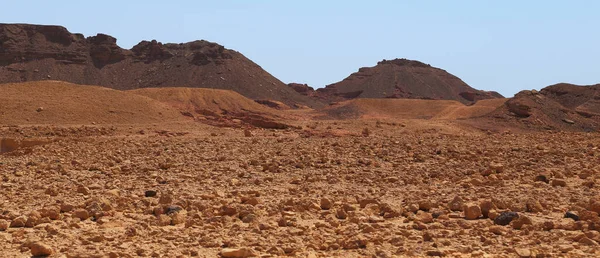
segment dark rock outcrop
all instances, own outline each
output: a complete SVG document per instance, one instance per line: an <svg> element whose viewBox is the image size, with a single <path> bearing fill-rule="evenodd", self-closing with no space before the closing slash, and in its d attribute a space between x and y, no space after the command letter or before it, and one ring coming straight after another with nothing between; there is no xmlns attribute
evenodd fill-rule
<svg viewBox="0 0 600 258"><path fill-rule="evenodd" d="M33 81L51 79L89 85L97 85L122 90L151 87L177 87L212 88L232 90L252 99L264 99L278 101L290 106L306 106L315 107L324 105L316 100L300 94L277 79L240 53L215 43L202 40L179 44L163 44L154 40L141 42L129 50L120 48L115 38L105 34L100 34L86 38L81 34L72 34L66 28L58 26L19 24L0 24L0 83Z"/></svg>

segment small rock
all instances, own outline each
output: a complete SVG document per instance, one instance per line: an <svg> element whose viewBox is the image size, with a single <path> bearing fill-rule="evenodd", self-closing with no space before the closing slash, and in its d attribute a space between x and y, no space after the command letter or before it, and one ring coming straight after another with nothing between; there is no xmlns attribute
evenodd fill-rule
<svg viewBox="0 0 600 258"><path fill-rule="evenodd" d="M528 216L522 215L519 216L519 217L514 220L510 223L514 229L522 229L524 225L531 225L533 224L532 220Z"/></svg>
<svg viewBox="0 0 600 258"><path fill-rule="evenodd" d="M341 219L346 219L347 217L347 213L342 209L337 209L336 212L336 218Z"/></svg>
<svg viewBox="0 0 600 258"><path fill-rule="evenodd" d="M362 135L365 137L368 137L370 134L370 130L368 128L364 128L362 131Z"/></svg>
<svg viewBox="0 0 600 258"><path fill-rule="evenodd" d="M414 221L415 219L415 222L427 223L431 223L433 222L433 218L432 214L422 211L419 210L415 216Z"/></svg>
<svg viewBox="0 0 600 258"><path fill-rule="evenodd" d="M532 199L531 199L526 202L526 211L536 213L541 212L543 211L543 207L539 201Z"/></svg>
<svg viewBox="0 0 600 258"><path fill-rule="evenodd" d="M519 217L519 214L516 212L501 212L494 220L494 224L499 225L505 226L510 224L513 220Z"/></svg>
<svg viewBox="0 0 600 258"><path fill-rule="evenodd" d="M11 228L20 227L25 227L27 220L28 219L24 216L21 216L16 218L11 221L10 226Z"/></svg>
<svg viewBox="0 0 600 258"><path fill-rule="evenodd" d="M432 209L433 208L433 204L432 203L430 200L420 200L418 206L419 204L419 210L428 211Z"/></svg>
<svg viewBox="0 0 600 258"><path fill-rule="evenodd" d="M575 221L579 221L579 216L576 214L570 211L567 211L565 214L564 218L570 218L574 220Z"/></svg>
<svg viewBox="0 0 600 258"><path fill-rule="evenodd" d="M0 220L0 231L5 231L9 228L10 224L7 220L1 219Z"/></svg>
<svg viewBox="0 0 600 258"><path fill-rule="evenodd" d="M253 136L250 130L246 129L244 131L244 136L247 137L251 137Z"/></svg>
<svg viewBox="0 0 600 258"><path fill-rule="evenodd" d="M158 226L167 226L171 225L172 221L172 218L166 215L162 214L158 216L157 219L158 220L157 223Z"/></svg>
<svg viewBox="0 0 600 258"><path fill-rule="evenodd" d="M36 112L40 112L44 111L44 108L42 107L38 107L36 110Z"/></svg>
<svg viewBox="0 0 600 258"><path fill-rule="evenodd" d="M325 198L322 198L320 202L320 205L321 209L326 210L327 210L331 209L332 205L332 203L329 199Z"/></svg>
<svg viewBox="0 0 600 258"><path fill-rule="evenodd" d="M568 119L565 118L561 120L564 122L570 124L575 124L575 121Z"/></svg>
<svg viewBox="0 0 600 258"><path fill-rule="evenodd" d="M439 257L443 256L443 254L440 250L436 249L432 250L430 250L426 251L427 256L434 256Z"/></svg>
<svg viewBox="0 0 600 258"><path fill-rule="evenodd" d="M453 211L462 211L463 209L464 202L462 198L459 196L455 196L453 200L448 204L450 210Z"/></svg>
<svg viewBox="0 0 600 258"><path fill-rule="evenodd" d="M238 258L253 257L257 256L257 255L254 250L253 250L249 248L226 248L221 250L220 254L222 257L229 258Z"/></svg>
<svg viewBox="0 0 600 258"><path fill-rule="evenodd" d="M531 257L532 255L531 250L526 248L514 248L516 254L520 257Z"/></svg>
<svg viewBox="0 0 600 258"><path fill-rule="evenodd" d="M54 253L53 249L49 246L45 244L39 242L35 242L35 243L30 244L30 248L32 256L49 256L53 254Z"/></svg>
<svg viewBox="0 0 600 258"><path fill-rule="evenodd" d="M534 181L539 182L549 183L550 182L547 176L543 174L540 174L535 177Z"/></svg>
<svg viewBox="0 0 600 258"><path fill-rule="evenodd" d="M157 193L157 191L153 190L148 190L146 191L145 192L145 197L156 197Z"/></svg>
<svg viewBox="0 0 600 258"><path fill-rule="evenodd" d="M83 221L84 220L88 219L90 217L89 212L85 209L77 209L75 210L74 210L72 215L73 217L78 218Z"/></svg>
<svg viewBox="0 0 600 258"><path fill-rule="evenodd" d="M551 185L557 187L555 186L565 187L567 185L565 180L561 179L555 179L557 178L553 179Z"/></svg>
<svg viewBox="0 0 600 258"><path fill-rule="evenodd" d="M466 219L471 220L478 219L482 214L481 208L477 205L472 203L468 204L467 204L464 209L465 217Z"/></svg>
<svg viewBox="0 0 600 258"><path fill-rule="evenodd" d="M497 208L491 200L485 200L481 202L480 201L480 206L482 214L485 218L489 217L489 212Z"/></svg>
<svg viewBox="0 0 600 258"><path fill-rule="evenodd" d="M502 226L496 225L494 226L490 226L489 231L497 235L504 235L502 234L506 233L506 228Z"/></svg>

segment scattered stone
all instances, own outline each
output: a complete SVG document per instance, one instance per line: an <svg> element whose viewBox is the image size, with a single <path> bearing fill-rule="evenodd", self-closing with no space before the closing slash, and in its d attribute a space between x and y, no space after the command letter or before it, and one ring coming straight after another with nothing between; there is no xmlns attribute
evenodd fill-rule
<svg viewBox="0 0 600 258"><path fill-rule="evenodd" d="M559 179L555 178L554 180L553 178L551 185L556 187L557 186L562 187L566 187L567 185L565 180L561 179Z"/></svg>
<svg viewBox="0 0 600 258"><path fill-rule="evenodd" d="M20 216L12 220L10 226L11 228L24 227L26 226L27 219L28 218L24 216Z"/></svg>
<svg viewBox="0 0 600 258"><path fill-rule="evenodd" d="M325 198L322 198L320 202L320 205L321 209L326 210L327 210L331 209L333 204L332 203L329 199Z"/></svg>
<svg viewBox="0 0 600 258"><path fill-rule="evenodd" d="M257 256L256 252L252 249L248 248L226 248L221 250L220 254L222 257L229 258L240 258L251 257L255 257Z"/></svg>
<svg viewBox="0 0 600 258"><path fill-rule="evenodd" d="M539 182L550 183L550 182L547 176L543 174L540 174L535 177L534 181Z"/></svg>
<svg viewBox="0 0 600 258"><path fill-rule="evenodd" d="M576 214L570 211L567 211L565 214L564 218L569 218L574 220L575 221L579 221L579 216Z"/></svg>
<svg viewBox="0 0 600 258"><path fill-rule="evenodd" d="M480 206L482 214L484 218L488 218L489 216L489 212L492 210L497 209L497 208L491 200L485 200L481 202L480 201Z"/></svg>
<svg viewBox="0 0 600 258"><path fill-rule="evenodd" d="M531 225L533 224L532 219L527 216L522 214L517 218L515 219L510 223L514 229L521 229L526 225Z"/></svg>
<svg viewBox="0 0 600 258"><path fill-rule="evenodd" d="M419 201L418 206L419 204L419 210L428 211L432 209L433 207L433 205L431 201L426 199L424 200Z"/></svg>
<svg viewBox="0 0 600 258"><path fill-rule="evenodd" d="M516 254L520 257L531 257L532 255L532 253L530 249L526 248L514 248Z"/></svg>
<svg viewBox="0 0 600 258"><path fill-rule="evenodd" d="M536 213L541 212L543 211L543 207L539 201L533 199L529 199L526 203L526 211Z"/></svg>
<svg viewBox="0 0 600 258"><path fill-rule="evenodd" d="M515 219L519 217L519 214L516 212L512 212L504 211L506 212L501 212L494 220L494 224L504 226L508 225Z"/></svg>
<svg viewBox="0 0 600 258"><path fill-rule="evenodd" d="M506 233L506 228L502 226L496 225L492 226L490 226L489 231L497 235L502 235Z"/></svg>
<svg viewBox="0 0 600 258"><path fill-rule="evenodd" d="M5 231L9 228L10 224L7 220L1 219L0 220L0 231Z"/></svg>
<svg viewBox="0 0 600 258"><path fill-rule="evenodd" d="M43 257L44 256L49 256L53 254L54 253L53 249L49 246L45 244L39 242L35 242L29 245L32 256L38 257L39 256Z"/></svg>
<svg viewBox="0 0 600 258"><path fill-rule="evenodd" d="M157 191L153 190L148 190L146 191L145 192L145 197L156 197L157 193Z"/></svg>
<svg viewBox="0 0 600 258"><path fill-rule="evenodd" d="M84 220L88 219L90 217L89 212L85 209L77 209L73 211L72 215L73 216L71 217L78 218L83 221Z"/></svg>
<svg viewBox="0 0 600 258"><path fill-rule="evenodd" d="M464 210L465 218L469 220L472 220L477 219L482 215L482 211L479 205L473 204L474 203L470 203L465 205Z"/></svg>
<svg viewBox="0 0 600 258"><path fill-rule="evenodd" d="M251 131L247 129L245 129L244 132L244 136L247 137L251 137L253 136Z"/></svg>
<svg viewBox="0 0 600 258"><path fill-rule="evenodd" d="M345 209L337 209L336 212L336 218L341 219L346 219L347 217L347 213L343 210Z"/></svg>
<svg viewBox="0 0 600 258"><path fill-rule="evenodd" d="M430 213L422 211L419 210L416 214L414 220L416 221L414 222L428 223L432 223L433 221L433 217Z"/></svg>
<svg viewBox="0 0 600 258"><path fill-rule="evenodd" d="M455 196L453 200L449 203L449 209L452 211L463 211L463 207L464 203L463 199L459 196Z"/></svg>

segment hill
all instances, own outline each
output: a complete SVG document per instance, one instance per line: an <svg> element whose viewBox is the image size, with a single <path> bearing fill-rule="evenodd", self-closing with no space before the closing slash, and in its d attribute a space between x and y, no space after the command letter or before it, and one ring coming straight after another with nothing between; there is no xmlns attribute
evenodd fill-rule
<svg viewBox="0 0 600 258"><path fill-rule="evenodd" d="M95 86L78 85L59 81L45 81L41 82L12 83L0 85L0 106L0 124L7 125L16 125L33 124L74 125L95 123L100 124L144 124L182 121L186 118L177 110L150 98L131 93Z"/></svg>
<svg viewBox="0 0 600 258"><path fill-rule="evenodd" d="M123 49L117 45L117 40L112 36L101 34L85 38L83 34L72 34L66 28L58 26L19 24L0 24L0 83L34 81L53 79L79 84L103 86L115 89L124 90L143 88L182 86L196 88L209 88L233 90L251 99L280 101L289 106L320 106L319 102L297 93L240 53L215 43L201 40L180 44L165 44L155 41L143 41L129 50Z"/></svg>
<svg viewBox="0 0 600 258"><path fill-rule="evenodd" d="M470 104L482 99L503 98L499 93L482 91L474 89L457 77L443 70L418 61L403 59L383 60L374 67L363 67L343 80L314 91L306 85L292 84L287 86L305 95L330 102L358 98L397 98L420 99L449 100L455 100L466 104Z"/></svg>
<svg viewBox="0 0 600 258"><path fill-rule="evenodd" d="M541 129L550 130L579 131L598 131L600 128L600 84L587 86L580 86L571 84L561 83L544 88L539 91L534 90L530 91L521 91L499 108L482 119L490 123L495 123L500 126L517 127L537 130Z"/></svg>
<svg viewBox="0 0 600 258"><path fill-rule="evenodd" d="M185 115L210 124L220 126L234 126L238 127L246 124L257 127L280 129L290 127L280 121L290 116L278 110L260 104L233 91L214 89L173 87L167 88L151 88L132 90L127 92L148 97L159 101L175 108Z"/></svg>

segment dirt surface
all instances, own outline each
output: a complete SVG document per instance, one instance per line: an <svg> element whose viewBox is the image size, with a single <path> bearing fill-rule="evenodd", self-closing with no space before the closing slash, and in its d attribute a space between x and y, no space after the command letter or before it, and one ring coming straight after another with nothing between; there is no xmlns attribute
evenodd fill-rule
<svg viewBox="0 0 600 258"><path fill-rule="evenodd" d="M0 247L6 257L29 257L33 252L52 253L52 257L88 257L92 254L110 257L204 257L291 256L300 257L487 256L598 256L600 248L598 184L600 169L600 138L597 134L581 133L488 134L455 126L450 120L398 120L396 124L357 120L308 122L300 123L302 130L252 130L248 138L243 129L219 128L197 124L151 127L94 127L110 133L101 136L80 134L77 126L70 134L63 128L19 126L2 128L1 134L23 139L30 133L58 131L62 136L49 143L5 153L0 156L2 199L0 206ZM507 211L516 212L519 217L511 222ZM567 210L577 215L577 220L565 217Z"/></svg>
<svg viewBox="0 0 600 258"><path fill-rule="evenodd" d="M383 60L373 67L364 67L341 81L313 91L306 85L293 84L288 86L303 94L330 102L358 98L396 98L450 100L455 100L466 104L470 104L482 99L503 98L496 92L487 92L474 89L457 77L443 70L418 61L403 59L396 59L392 60Z"/></svg>
<svg viewBox="0 0 600 258"><path fill-rule="evenodd" d="M72 34L65 27L21 24L0 24L0 83L35 81L51 79L70 82L79 84L103 86L121 90L154 87L176 87L211 88L233 90L249 98L279 101L291 106L297 105L313 107L323 105L315 100L297 93L237 51L227 49L218 44L201 40L180 44L164 44L154 41L142 41L130 50L122 49L116 44L117 40L109 35L101 34L86 38L80 34Z"/></svg>
<svg viewBox="0 0 600 258"><path fill-rule="evenodd" d="M144 96L97 86L78 85L59 81L44 81L42 82L35 82L4 84L0 84L0 125L49 124L57 125L100 124L143 124L175 122L185 120L178 110L160 102Z"/></svg>
<svg viewBox="0 0 600 258"><path fill-rule="evenodd" d="M431 100L409 99L373 99L361 98L338 103L317 111L323 118L344 119L350 118L355 119L359 118L364 119L442 119L451 120L464 119L484 116L502 106L508 100L504 99L493 99L481 100L473 105L467 106L457 101L449 100Z"/></svg>
<svg viewBox="0 0 600 258"><path fill-rule="evenodd" d="M313 91L308 85L284 85L238 53L205 41L177 44L142 42L131 50L119 49L114 38L103 34L87 38L55 26L0 25L0 80L35 82L0 84L0 257L434 257L600 257L600 181L599 86L552 85L540 91L524 91L507 100L493 93L476 91L445 71L411 60L384 61L374 68L365 68L329 89ZM47 80L62 79L81 83L92 82L129 91ZM344 100L327 106L308 106L321 100ZM166 85L172 88L139 88Z"/></svg>

